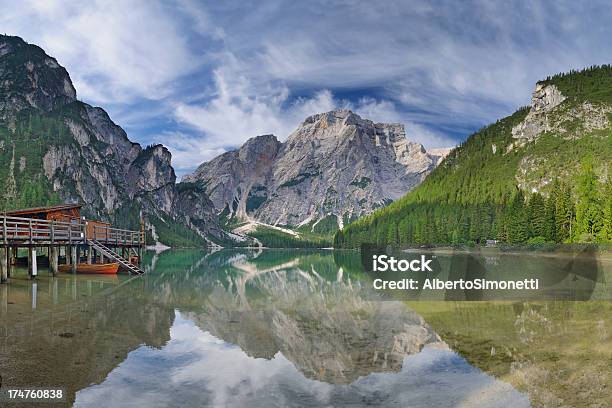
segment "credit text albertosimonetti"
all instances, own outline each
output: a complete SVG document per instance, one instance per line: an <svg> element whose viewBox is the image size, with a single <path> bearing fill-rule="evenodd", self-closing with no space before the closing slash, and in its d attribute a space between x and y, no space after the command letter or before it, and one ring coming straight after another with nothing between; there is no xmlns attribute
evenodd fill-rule
<svg viewBox="0 0 612 408"><path fill-rule="evenodd" d="M390 279L374 278L373 283L374 289L381 290L391 289L392 290L423 290L427 289L434 290L539 290L539 280L536 278L529 278L518 280L489 280L485 278L446 280L435 278L426 278L423 280L403 277L398 279ZM410 260L402 259L397 259L392 256L384 255L372 255L372 272L434 272L431 265L433 259L422 255L417 259Z"/></svg>

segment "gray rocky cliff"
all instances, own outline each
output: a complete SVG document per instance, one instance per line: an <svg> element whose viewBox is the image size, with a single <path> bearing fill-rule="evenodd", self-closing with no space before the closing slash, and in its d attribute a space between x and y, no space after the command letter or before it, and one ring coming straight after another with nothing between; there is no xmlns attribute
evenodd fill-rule
<svg viewBox="0 0 612 408"><path fill-rule="evenodd" d="M0 36L0 119L11 124L15 121L19 112L33 107L46 112L51 111L76 100L76 92L66 70L58 64L57 60L49 56L39 47L26 43L20 37Z"/></svg>
<svg viewBox="0 0 612 408"><path fill-rule="evenodd" d="M537 143L544 133L548 133L561 138L570 143L578 140L595 132L610 128L610 116L612 108L609 104L585 100L578 102L562 94L555 84L537 83L532 98L528 113L523 120L511 129L513 142L507 146L505 154L523 148L531 143ZM548 167L547 163L551 158L537 153L527 153L520 160L515 177L517 186L526 191L532 192L541 191L555 179L561 175L557 172L548 174L544 177L540 174L539 169ZM575 177L567 172L564 177L570 178Z"/></svg>
<svg viewBox="0 0 612 408"><path fill-rule="evenodd" d="M545 85L541 83L538 83L532 95L532 101L531 105L534 112L550 111L564 101L566 98L555 85Z"/></svg>
<svg viewBox="0 0 612 408"><path fill-rule="evenodd" d="M194 229L201 237L207 237L217 218L210 216L213 207L203 190L192 190L186 203L198 200L198 206L179 205L182 201L181 191L176 185L176 177L171 164L171 153L160 144L144 148L139 144L130 141L125 131L113 121L102 108L91 106L76 99L76 93L67 71L41 49L16 37L0 36L0 130L6 129L5 136L0 131L0 161L13 162L9 176L16 180L15 190L25 190L32 181L47 180L48 187L64 202L78 202L84 205L83 211L87 217L135 224L141 211L147 218L164 223L180 223ZM20 193L16 191L11 197L3 197L3 205L10 205ZM34 139L37 143L34 156L24 144ZM13 174L22 162L20 176ZM0 171L0 179L5 177Z"/></svg>
<svg viewBox="0 0 612 408"><path fill-rule="evenodd" d="M612 108L606 104L594 104L586 100L579 105L569 106L562 103L568 99L558 89L555 85L538 83L532 95L532 99L529 111L524 120L512 128L512 135L517 141L510 146L510 150L535 140L545 132L557 132L569 140L578 139L581 135L592 131L605 129L610 126L609 113L612 112Z"/></svg>
<svg viewBox="0 0 612 408"><path fill-rule="evenodd" d="M340 227L347 222L369 213L400 197L420 183L424 178L440 161L448 151L443 150L431 155L419 144L408 141L403 125L378 123L362 118L348 110L336 110L308 117L282 144L271 134L250 139L239 150L226 153L202 165L192 174L184 177L184 181L199 184L204 188L219 212L226 211L228 215L255 220L273 225L301 226L307 224L314 227L323 220Z"/></svg>
<svg viewBox="0 0 612 408"><path fill-rule="evenodd" d="M252 208L257 206L258 197L266 195L266 187L272 175L272 168L282 145L273 135L264 135L250 139L238 150L227 152L208 162L201 165L194 175L188 175L183 178L183 182L190 182L202 186L217 209L227 208L233 214L239 214L244 217Z"/></svg>

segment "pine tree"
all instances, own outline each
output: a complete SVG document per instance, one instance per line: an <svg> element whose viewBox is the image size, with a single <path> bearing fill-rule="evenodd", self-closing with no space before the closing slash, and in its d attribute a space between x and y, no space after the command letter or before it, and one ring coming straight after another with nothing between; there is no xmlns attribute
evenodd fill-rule
<svg viewBox="0 0 612 408"><path fill-rule="evenodd" d="M556 232L556 242L565 242L569 240L572 232L574 210L571 198L571 192L570 187L565 183L559 183L559 189L556 194L555 212Z"/></svg>
<svg viewBox="0 0 612 408"><path fill-rule="evenodd" d="M612 176L609 175L603 191L602 227L599 236L599 240L602 242L612 242Z"/></svg>
<svg viewBox="0 0 612 408"><path fill-rule="evenodd" d="M553 190L546 201L545 206L545 212L544 237L546 241L555 242L557 241L556 234L556 201L557 197L556 190Z"/></svg>
<svg viewBox="0 0 612 408"><path fill-rule="evenodd" d="M510 243L522 243L528 240L529 234L527 214L525 207L524 195L520 189L518 189L508 209L508 220L507 231L508 235L507 240Z"/></svg>
<svg viewBox="0 0 612 408"><path fill-rule="evenodd" d="M452 245L457 245L461 243L459 230L456 228L452 231L450 239Z"/></svg>
<svg viewBox="0 0 612 408"><path fill-rule="evenodd" d="M409 219L407 218L403 218L400 222L398 226L398 239L400 244L406 244L410 243L409 230Z"/></svg>
<svg viewBox="0 0 612 408"><path fill-rule="evenodd" d="M546 238L547 220L544 199L540 193L535 193L531 195L528 206L528 220L529 224L530 238L538 237L542 237Z"/></svg>
<svg viewBox="0 0 612 408"><path fill-rule="evenodd" d="M398 234L397 225L392 222L387 226L387 230L386 243L391 245L400 243L398 241Z"/></svg>
<svg viewBox="0 0 612 408"><path fill-rule="evenodd" d="M379 244L385 244L386 234L386 232L383 225L382 224L378 224L376 228L376 243Z"/></svg>
<svg viewBox="0 0 612 408"><path fill-rule="evenodd" d="M473 206L470 211L469 224L469 241L475 243L479 242L480 238L480 215L478 206Z"/></svg>
<svg viewBox="0 0 612 408"><path fill-rule="evenodd" d="M592 158L586 157L583 161L581 171L578 177L577 188L576 219L576 227L573 233L575 240L581 241L586 240L591 240L601 229L602 216L597 187L598 182L597 177L594 171Z"/></svg>

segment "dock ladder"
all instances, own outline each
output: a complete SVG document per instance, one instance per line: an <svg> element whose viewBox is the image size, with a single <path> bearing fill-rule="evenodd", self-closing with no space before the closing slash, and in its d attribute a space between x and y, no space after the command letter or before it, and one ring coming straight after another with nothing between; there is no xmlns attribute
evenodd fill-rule
<svg viewBox="0 0 612 408"><path fill-rule="evenodd" d="M92 247L99 251L107 257L114 260L130 271L131 273L138 274L142 274L145 272L139 268L131 263L115 252L99 242L95 240L88 239L88 244Z"/></svg>

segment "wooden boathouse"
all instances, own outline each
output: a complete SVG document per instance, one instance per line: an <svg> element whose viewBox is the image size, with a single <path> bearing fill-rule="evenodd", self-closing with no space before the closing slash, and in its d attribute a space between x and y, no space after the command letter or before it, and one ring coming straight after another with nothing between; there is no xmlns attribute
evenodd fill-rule
<svg viewBox="0 0 612 408"><path fill-rule="evenodd" d="M117 262L130 273L141 274L139 266L145 243L145 234L142 222L140 231L136 231L116 228L102 221L87 220L80 215L81 204L63 204L55 206L32 208L4 212L0 213L0 283L7 282L17 261L18 249L27 249L28 276L32 279L36 277L38 271L37 254L46 253L50 272L55 276L58 272L61 259L70 269L75 274L79 263L93 264L109 262Z"/></svg>

